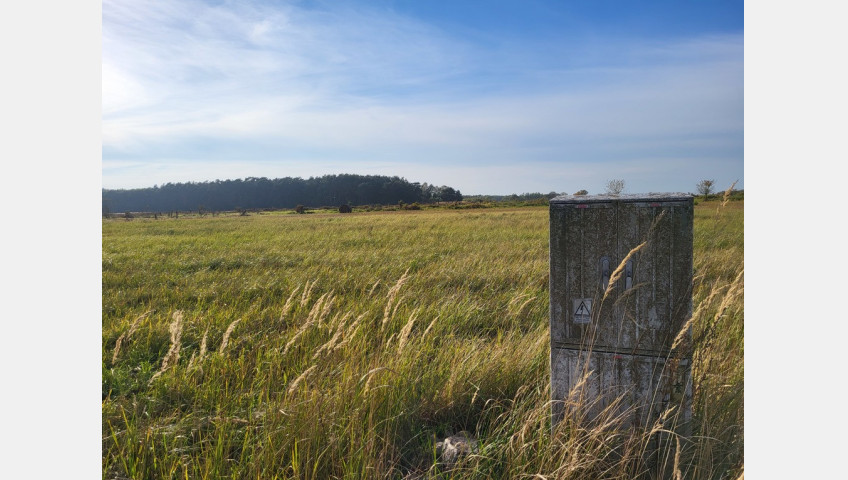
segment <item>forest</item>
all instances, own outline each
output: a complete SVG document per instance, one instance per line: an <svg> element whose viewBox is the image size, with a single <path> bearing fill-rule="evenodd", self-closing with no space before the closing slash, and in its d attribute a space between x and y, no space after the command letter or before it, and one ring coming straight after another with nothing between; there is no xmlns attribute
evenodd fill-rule
<svg viewBox="0 0 848 480"><path fill-rule="evenodd" d="M448 186L440 186L410 182L404 178L393 176L338 174L305 179L288 177L274 179L251 177L243 179L180 183L168 183L147 188L133 189L102 189L103 214L129 212L161 212L194 210L223 211L246 209L270 209L293 208L300 204L308 207L350 205L413 203L427 203L462 200L463 196L460 191Z"/></svg>

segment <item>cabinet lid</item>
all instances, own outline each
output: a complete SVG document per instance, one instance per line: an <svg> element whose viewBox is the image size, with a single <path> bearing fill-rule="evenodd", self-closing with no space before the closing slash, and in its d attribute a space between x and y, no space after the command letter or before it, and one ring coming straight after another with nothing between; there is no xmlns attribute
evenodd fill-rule
<svg viewBox="0 0 848 480"><path fill-rule="evenodd" d="M604 194L598 195L582 195L578 196L572 195L563 195L552 198L549 202L551 204L580 204L606 202L653 202L686 201L694 198L693 194L676 192L677 193L647 193L631 194L609 195Z"/></svg>

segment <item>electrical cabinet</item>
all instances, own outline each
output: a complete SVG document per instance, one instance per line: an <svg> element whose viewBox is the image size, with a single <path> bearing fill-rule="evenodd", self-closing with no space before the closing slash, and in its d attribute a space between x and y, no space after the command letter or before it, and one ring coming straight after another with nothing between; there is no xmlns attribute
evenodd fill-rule
<svg viewBox="0 0 848 480"><path fill-rule="evenodd" d="M691 355L686 348L689 332L684 330L692 312L693 253L693 197L687 193L622 195L562 196L550 200L550 320L552 419L555 425L564 415L564 402L577 386L590 417L607 408L614 408L634 426L649 428L666 408L676 405L678 425L688 422L691 414Z"/></svg>

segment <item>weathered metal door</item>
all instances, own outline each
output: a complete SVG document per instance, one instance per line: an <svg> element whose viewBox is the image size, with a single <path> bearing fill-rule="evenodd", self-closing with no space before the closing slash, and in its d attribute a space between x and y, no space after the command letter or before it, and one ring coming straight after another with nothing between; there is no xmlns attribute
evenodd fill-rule
<svg viewBox="0 0 848 480"><path fill-rule="evenodd" d="M688 421L691 408L690 356L683 347L672 349L677 338L685 348L686 332L678 336L691 315L692 294L693 198L687 194L649 194L610 196L563 196L552 199L550 205L550 306L552 412L554 424L562 418L565 399L578 393L591 417L614 403L616 411L626 415L632 425L649 427L664 409L675 403L683 415L677 420ZM580 393L572 390L578 385L583 385Z"/></svg>

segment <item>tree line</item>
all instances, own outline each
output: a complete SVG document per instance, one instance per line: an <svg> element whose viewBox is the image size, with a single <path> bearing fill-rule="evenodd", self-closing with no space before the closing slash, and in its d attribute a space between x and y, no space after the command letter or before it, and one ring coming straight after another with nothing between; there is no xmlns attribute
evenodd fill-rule
<svg viewBox="0 0 848 480"><path fill-rule="evenodd" d="M429 203L445 201L461 201L463 197L460 191L448 186L439 186L410 182L403 178L395 176L340 174L305 179L288 177L274 179L251 177L233 180L219 180L203 182L169 183L159 186L136 189L102 189L103 213L189 211L194 210L217 211L293 208L300 204L312 207L325 206L412 203Z"/></svg>

